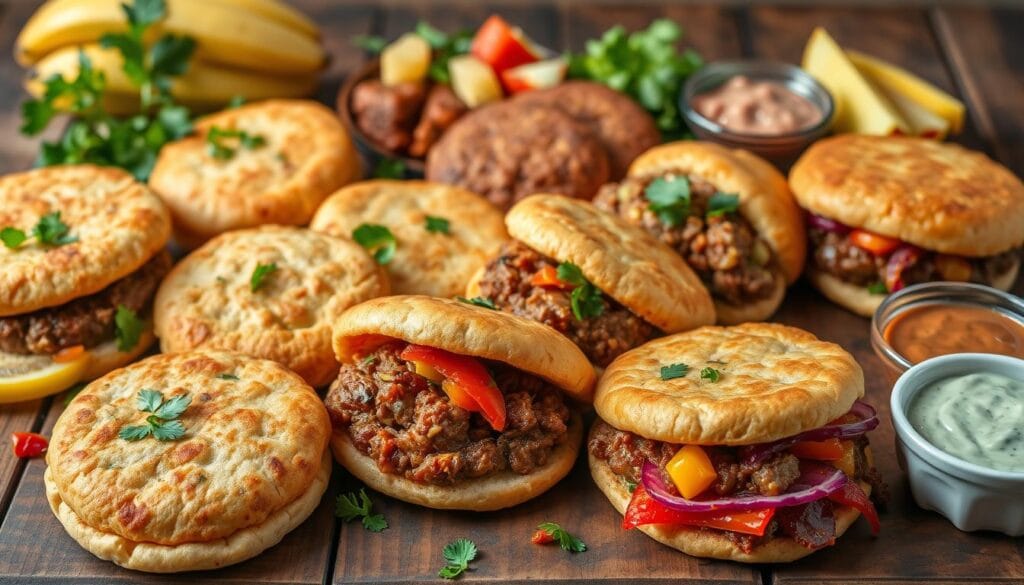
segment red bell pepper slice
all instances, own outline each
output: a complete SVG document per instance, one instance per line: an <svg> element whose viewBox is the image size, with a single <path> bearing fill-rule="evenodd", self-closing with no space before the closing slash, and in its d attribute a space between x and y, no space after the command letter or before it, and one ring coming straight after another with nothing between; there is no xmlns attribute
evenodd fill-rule
<svg viewBox="0 0 1024 585"><path fill-rule="evenodd" d="M642 485L637 485L623 519L622 527L628 530L640 526L652 524L702 526L762 537L776 510L769 508L740 512L681 512L667 507L653 499Z"/></svg>
<svg viewBox="0 0 1024 585"><path fill-rule="evenodd" d="M841 489L828 496L829 499L839 504L857 509L869 522L874 535L878 534L881 526L879 517L875 507L867 495L856 482L852 480L848 480Z"/></svg>
<svg viewBox="0 0 1024 585"><path fill-rule="evenodd" d="M478 30L473 39L470 51L473 56L490 65L497 75L508 69L521 65L538 61L539 57L531 48L529 40L523 35L522 31L509 25L504 19L497 15L491 15Z"/></svg>
<svg viewBox="0 0 1024 585"><path fill-rule="evenodd" d="M871 253L877 256L886 256L900 246L901 242L899 239L888 237L865 230L859 229L855 229L850 232L848 237L854 245Z"/></svg>
<svg viewBox="0 0 1024 585"><path fill-rule="evenodd" d="M16 457L21 458L33 458L41 455L46 452L48 445L48 439L44 436L37 433L27 432L12 432L11 437L13 451Z"/></svg>
<svg viewBox="0 0 1024 585"><path fill-rule="evenodd" d="M789 450L792 454L801 459L809 459L825 461L836 461L842 458L844 454L844 448L838 438L832 438L821 441L801 441L791 446Z"/></svg>
<svg viewBox="0 0 1024 585"><path fill-rule="evenodd" d="M500 432L504 430L506 422L506 411L504 397L486 369L477 358L455 354L441 349L426 346L410 344L399 354L403 360L424 362L440 372L446 379L476 402L483 417L494 429ZM451 400L457 405L456 399Z"/></svg>

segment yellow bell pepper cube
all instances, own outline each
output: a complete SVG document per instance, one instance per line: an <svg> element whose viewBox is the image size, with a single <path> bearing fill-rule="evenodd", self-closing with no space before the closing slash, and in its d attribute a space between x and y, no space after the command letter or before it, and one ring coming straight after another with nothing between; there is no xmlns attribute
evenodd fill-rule
<svg viewBox="0 0 1024 585"><path fill-rule="evenodd" d="M714 482L717 477L714 467L706 453L699 445L685 445L674 455L667 465L666 469L671 479L682 496L687 499L691 499L702 493Z"/></svg>

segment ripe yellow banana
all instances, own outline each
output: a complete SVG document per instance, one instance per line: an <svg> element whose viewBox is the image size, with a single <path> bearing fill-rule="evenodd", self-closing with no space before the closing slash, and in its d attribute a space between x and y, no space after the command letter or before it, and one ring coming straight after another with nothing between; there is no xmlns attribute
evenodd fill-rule
<svg viewBox="0 0 1024 585"><path fill-rule="evenodd" d="M320 39L320 32L315 22L298 10L288 4L275 0L213 0L244 10L248 10L254 13L259 14L306 35L315 40Z"/></svg>
<svg viewBox="0 0 1024 585"><path fill-rule="evenodd" d="M168 0L168 16L153 33L169 32L193 37L197 43L197 57L208 62L269 73L294 74L316 72L324 65L324 51L317 41L309 36L253 10L243 10L238 7L242 3L268 6L270 0ZM22 30L16 43L16 58L24 65L31 65L59 48L95 42L105 33L125 31L127 26L120 0L51 0L37 11Z"/></svg>
<svg viewBox="0 0 1024 585"><path fill-rule="evenodd" d="M178 101L201 113L221 108L236 95L254 101L276 97L290 98L305 97L314 92L317 85L317 75L275 76L227 68L194 59L185 75L174 79L171 92ZM116 49L105 49L94 43L80 47L91 60L94 68L104 72L107 86L105 108L113 114L133 114L138 109L138 90L122 71L122 56ZM44 80L57 73L70 80L77 75L79 64L79 47L65 47L50 54L36 64L27 77L25 87L36 98L43 94Z"/></svg>

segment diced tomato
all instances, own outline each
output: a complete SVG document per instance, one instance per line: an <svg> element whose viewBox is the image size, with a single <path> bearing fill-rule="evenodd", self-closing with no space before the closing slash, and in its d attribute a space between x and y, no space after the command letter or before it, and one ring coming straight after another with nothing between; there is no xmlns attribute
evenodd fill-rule
<svg viewBox="0 0 1024 585"><path fill-rule="evenodd" d="M567 289L574 288L571 284L565 282L559 279L557 275L557 270L553 266L545 265L531 277L530 283L534 286Z"/></svg>
<svg viewBox="0 0 1024 585"><path fill-rule="evenodd" d="M48 445L48 439L44 436L36 433L26 432L12 432L11 438L14 455L21 458L33 458L41 455L46 452Z"/></svg>
<svg viewBox="0 0 1024 585"><path fill-rule="evenodd" d="M670 525L702 526L762 537L775 512L775 509L763 509L740 512L709 512L695 513L672 510L653 499L642 485L637 485L623 519L622 527L628 530L640 526L653 524Z"/></svg>
<svg viewBox="0 0 1024 585"><path fill-rule="evenodd" d="M854 480L848 480L844 485L842 489L831 494L828 498L834 502L857 509L868 521L871 526L872 533L876 535L879 533L881 526L877 511L867 495Z"/></svg>
<svg viewBox="0 0 1024 585"><path fill-rule="evenodd" d="M855 229L850 232L849 237L850 241L856 246L869 252L877 256L884 256L894 251L902 243L899 239L888 237L865 230L859 229Z"/></svg>
<svg viewBox="0 0 1024 585"><path fill-rule="evenodd" d="M497 15L492 15L484 23L477 32L472 42L470 51L472 55L490 65L494 70L496 74L517 66L538 61L539 57L532 48L532 44L525 36L520 29L510 26L504 19Z"/></svg>
<svg viewBox="0 0 1024 585"><path fill-rule="evenodd" d="M802 441L795 444L790 448L790 452L797 457L801 459L809 459L827 461L836 461L842 458L844 454L844 448L838 438L833 438L820 441Z"/></svg>
<svg viewBox="0 0 1024 585"><path fill-rule="evenodd" d="M459 355L438 348L409 344L400 355L403 360L423 362L440 372L452 386L457 386L460 391L473 400L479 408L480 413L495 430L503 432L506 421L506 411L504 397L485 368L477 358ZM452 397L452 402L457 404L456 399Z"/></svg>
<svg viewBox="0 0 1024 585"><path fill-rule="evenodd" d="M85 348L81 344L63 349L55 354L53 357L53 361L57 363L66 363L75 361L85 354Z"/></svg>
<svg viewBox="0 0 1024 585"><path fill-rule="evenodd" d="M547 531L538 529L539 530L535 531L531 538L531 543L541 545L549 544L554 542L554 536Z"/></svg>

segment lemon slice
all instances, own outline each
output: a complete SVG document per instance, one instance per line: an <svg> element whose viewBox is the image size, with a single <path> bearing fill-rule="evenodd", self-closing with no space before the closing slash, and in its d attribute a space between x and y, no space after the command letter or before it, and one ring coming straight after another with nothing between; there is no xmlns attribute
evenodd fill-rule
<svg viewBox="0 0 1024 585"><path fill-rule="evenodd" d="M89 352L84 352L80 357L72 361L57 363L49 356L25 356L0 353L0 403L10 403L30 400L61 392L82 379L90 360Z"/></svg>

